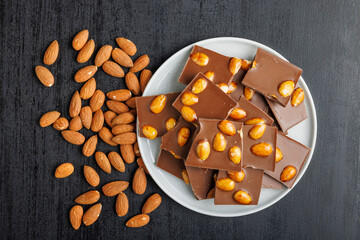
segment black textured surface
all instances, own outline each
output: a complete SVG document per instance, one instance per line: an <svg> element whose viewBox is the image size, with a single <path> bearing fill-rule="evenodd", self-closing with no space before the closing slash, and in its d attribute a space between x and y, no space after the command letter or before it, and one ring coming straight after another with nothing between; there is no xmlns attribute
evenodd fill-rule
<svg viewBox="0 0 360 240"><path fill-rule="evenodd" d="M95 239L163 239L201 239L360 239L360 174L359 153L360 135L359 72L360 60L359 1L225 1L221 0L201 1L93 1L47 1L1 0L0 5L0 92L0 239L68 239L72 238ZM81 174L81 165L88 164L99 170L92 157L88 159L81 155L81 148L66 143L52 127L41 129L37 122L44 112L57 109L67 118L70 96L81 86L73 80L73 74L82 66L75 62L76 53L71 47L72 36L87 27L96 43L96 49L103 44L115 44L114 38L124 36L136 42L140 53L147 53L151 58L151 69L156 70L165 60L182 47L199 40L220 36L242 37L258 41L273 48L304 70L303 76L311 91L317 108L319 128L316 150L309 168L303 178L290 194L270 208L249 216L234 218L218 218L201 215L180 206L164 194L150 178L145 196L135 196L129 188L126 192L131 200L130 213L121 219L115 215L114 206L115 198L102 197L103 210L97 223L74 232L69 223L68 213L76 196L90 188ZM42 62L43 53L50 42L57 38L61 48L59 61L50 68L57 79L53 88L46 88L35 78L34 67ZM144 228L130 229L124 226L126 219L140 211L145 197L157 191L163 196L163 204L151 216L151 223ZM105 92L123 86L123 82L99 72L96 76L99 88ZM77 170L70 178L60 180L53 177L56 166L65 161L73 162ZM101 171L101 183L117 179L127 179L134 173L135 163L126 174L114 173L108 176ZM101 143L98 149L106 151L111 150Z"/></svg>

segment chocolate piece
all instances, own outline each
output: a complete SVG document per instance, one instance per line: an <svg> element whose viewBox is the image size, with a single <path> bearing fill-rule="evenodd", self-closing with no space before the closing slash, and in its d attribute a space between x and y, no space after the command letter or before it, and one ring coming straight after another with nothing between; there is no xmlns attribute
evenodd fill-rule
<svg viewBox="0 0 360 240"><path fill-rule="evenodd" d="M255 125L243 125L243 166L246 167L252 167L258 169L268 170L273 171L275 167L276 145L277 129L276 127L267 125L264 133L262 137L258 139L254 140L249 136L249 132ZM260 143L267 143L271 145L272 151L270 155L265 157L256 155L251 152L251 147Z"/></svg>
<svg viewBox="0 0 360 240"><path fill-rule="evenodd" d="M250 168L243 168L245 175L244 179L240 182L235 182L235 186L234 190L230 191L224 191L216 187L215 194L215 205L242 205L234 200L234 194L238 191L244 191L248 193L251 197L252 201L249 205L257 205L259 200L264 172L263 170L254 169ZM228 178L227 171L219 171L218 175L218 179Z"/></svg>
<svg viewBox="0 0 360 240"><path fill-rule="evenodd" d="M272 112L276 119L282 131L287 134L287 131L291 128L304 120L308 117L305 104L304 101L297 106L293 107L289 101L287 105L284 107L277 103L267 99L267 101L270 107Z"/></svg>
<svg viewBox="0 0 360 240"><path fill-rule="evenodd" d="M231 122L234 124L236 131L236 135L230 136L223 134L226 140L226 147L224 151L220 152L214 150L213 146L213 142L214 138L217 133L223 133L218 129L218 124L221 120L205 119L199 119L199 131L195 138L193 143L190 149L189 154L184 165L188 166L204 168L211 169L217 169L233 171L241 171L243 159L239 164L236 164L231 161L229 157L229 149L234 146L239 146L242 156L243 148L243 142L242 138L239 133L242 131L243 124L238 122ZM206 160L200 160L196 152L197 144L202 140L207 140L210 145L210 154Z"/></svg>
<svg viewBox="0 0 360 240"><path fill-rule="evenodd" d="M221 83L229 84L233 76L229 70L230 57L225 56L205 48L195 45L192 50L182 72L178 80L181 84L182 83L186 85L189 84L192 79L200 72L204 74L209 71L214 71L214 76L213 83ZM209 60L206 66L201 66L195 63L190 57L190 55L196 53L202 53L208 56Z"/></svg>
<svg viewBox="0 0 360 240"><path fill-rule="evenodd" d="M186 166L186 168L189 178L192 189L195 196L198 200L207 199L207 195L210 190L214 187L214 180L213 176L216 171L214 170L208 169L204 169L193 167Z"/></svg>
<svg viewBox="0 0 360 240"><path fill-rule="evenodd" d="M198 73L188 86L181 93L172 105L180 112L182 107L184 106L182 102L182 96L187 93L192 93L192 88L195 82L199 79L203 79L207 82L207 86L201 93L195 94L198 98L198 103L188 106L196 112L197 118L226 119L231 109L236 106L236 102L220 89L211 81L205 77L202 73Z"/></svg>
<svg viewBox="0 0 360 240"><path fill-rule="evenodd" d="M186 160L187 157L191 146L194 139L196 135L196 126L193 124L188 122L181 117L180 117L178 122L176 126L171 130L164 135L162 137L162 142L160 148L167 151L172 152L184 160ZM190 129L190 135L185 145L184 146L180 146L177 141L178 134L179 130L184 127Z"/></svg>
<svg viewBox="0 0 360 240"><path fill-rule="evenodd" d="M141 137L145 137L142 132L142 127L145 125L149 125L155 128L158 133L157 137L161 137L163 135L167 132L165 125L166 121L170 118L178 119L180 115L176 109L172 107L172 104L179 94L180 93L170 93L164 94L166 97L166 104L164 108L160 113L156 114L150 111L150 104L153 99L158 95L154 96L138 97L136 99L137 112L139 123L139 132Z"/></svg>
<svg viewBox="0 0 360 240"><path fill-rule="evenodd" d="M237 107L241 108L242 109L246 112L246 117L243 118L238 120L234 120L235 121L243 122L244 123L248 120L254 118L262 118L265 122L265 124L270 125L274 124L274 120L267 114L252 103L250 101L246 100L245 96L242 96L239 101L237 105ZM228 120L233 120L230 116L229 116Z"/></svg>
<svg viewBox="0 0 360 240"><path fill-rule="evenodd" d="M284 106L286 106L290 99L291 95L287 97L283 97L278 91L279 85L283 82L289 80L293 81L295 86L297 83L302 72L302 69L260 48L258 48L256 55L254 60L256 63L254 68L249 69L242 82L244 85L249 87L260 93L266 97L279 103Z"/></svg>
<svg viewBox="0 0 360 240"><path fill-rule="evenodd" d="M273 189L282 189L283 187L283 185L279 182L266 174L264 174L262 184L262 188Z"/></svg>
<svg viewBox="0 0 360 240"><path fill-rule="evenodd" d="M171 153L163 150L160 150L160 153L156 165L160 168L164 170L178 178L182 180L183 180L182 173L183 169L184 171L185 169L184 161L182 159L178 159L174 157Z"/></svg>
<svg viewBox="0 0 360 240"><path fill-rule="evenodd" d="M307 157L310 152L310 149L302 144L288 137L281 133L277 133L277 146L282 153L283 157L280 161L275 164L275 171L266 171L267 174L280 182L289 188L292 187L299 173L300 172ZM296 175L290 180L286 182L281 182L280 177L282 172L285 167L290 165L296 167Z"/></svg>

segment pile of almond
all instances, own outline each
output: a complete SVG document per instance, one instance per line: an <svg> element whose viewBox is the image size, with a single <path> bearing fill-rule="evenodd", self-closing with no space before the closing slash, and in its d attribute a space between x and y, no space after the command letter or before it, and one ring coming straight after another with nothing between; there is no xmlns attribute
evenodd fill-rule
<svg viewBox="0 0 360 240"><path fill-rule="evenodd" d="M46 127L52 125L54 129L60 131L64 139L68 142L75 145L82 145L82 152L86 157L95 156L96 164L106 173L110 174L112 167L121 173L125 172L126 164L134 163L136 156L138 167L132 180L132 189L134 193L140 195L145 192L147 185L146 169L141 157L137 143L135 122L136 116L135 96L141 95L152 75L151 71L145 68L150 62L148 55L142 55L133 61L131 57L137 52L137 48L133 42L127 39L120 37L115 40L119 48L114 48L110 45L105 45L100 48L95 56L94 65L89 65L78 70L73 79L79 83L83 83L80 89L74 93L71 99L69 109L70 121L64 117L57 111L51 111L44 114L40 120L40 127ZM102 208L101 203L97 203L102 195L96 190L91 190L80 195L74 200L78 205L73 206L70 211L70 223L75 230L79 229L82 223L87 226L92 224L99 218ZM117 196L115 209L118 216L124 216L128 213L129 205L128 197L124 192L129 186L129 181L115 181L104 184L102 188L103 195L110 197ZM95 43L93 39L89 40L89 30L83 30L74 37L72 45L77 52L77 62L84 63L89 61L95 50ZM119 89L104 94L97 86L94 76L100 66L110 76L118 78L125 78L125 82L128 89ZM155 210L161 203L161 196L155 193L147 199L142 209L142 213L131 218L127 221L126 226L131 227L140 227L148 224L150 219L148 214ZM35 71L38 78L44 86L51 87L55 82L53 74L45 66L36 66ZM56 62L59 52L59 43L55 40L49 46L45 52L43 62L47 65L51 65ZM97 187L100 183L100 177L94 168L84 165L83 174L88 184L92 187ZM63 163L56 168L55 178L66 178L74 172L74 166L70 163ZM98 137L106 143L112 146L120 146L120 153L113 151L107 154L97 150ZM79 131L85 128L95 133L88 139ZM88 106L83 106L82 100L90 99ZM102 109L105 101L108 109L104 114ZM84 212L82 205L93 205ZM123 67L130 68L125 75ZM139 79L135 74L141 71Z"/></svg>

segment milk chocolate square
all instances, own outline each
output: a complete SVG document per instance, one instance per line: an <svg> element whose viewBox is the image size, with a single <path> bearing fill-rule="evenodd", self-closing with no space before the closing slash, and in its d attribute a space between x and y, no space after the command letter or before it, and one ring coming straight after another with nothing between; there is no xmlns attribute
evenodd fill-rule
<svg viewBox="0 0 360 240"><path fill-rule="evenodd" d="M254 61L255 61L253 68L249 69L244 78L242 83L246 86L253 89L266 97L279 103L283 106L286 106L289 101L291 96L283 97L278 91L279 85L285 81L289 80L293 81L295 86L297 83L302 72L302 69L260 48L258 48Z"/></svg>
<svg viewBox="0 0 360 240"><path fill-rule="evenodd" d="M167 93L169 94L164 94L166 98L166 104L164 108L161 112L157 114L153 113L150 109L150 105L153 99L158 95L154 96L138 97L136 98L137 114L139 122L139 132L141 137L145 137L142 132L142 127L146 125L150 125L156 129L158 133L157 137L161 137L163 135L167 132L165 125L166 121L170 118L178 119L180 115L179 113L172 105L175 99L178 97L179 93Z"/></svg>
<svg viewBox="0 0 360 240"><path fill-rule="evenodd" d="M242 155L243 141L241 135L243 124L238 122L232 122L235 128L236 132L234 136L229 136L223 133L219 130L218 125L221 120L207 119L199 119L199 131L195 138L191 147L187 158L185 164L187 166L197 167L211 169L218 169L232 171L241 171L243 159L240 163L236 164L230 160L229 155L229 149L234 146L238 146ZM201 160L197 154L196 149L200 141L207 140L210 146L210 154L206 160ZM224 151L220 152L214 150L213 145L214 138L218 133L222 133L226 140L226 146Z"/></svg>
<svg viewBox="0 0 360 240"><path fill-rule="evenodd" d="M267 174L280 182L289 188L292 187L307 158L310 152L310 149L302 144L288 137L281 133L277 133L277 146L282 153L283 158L275 164L275 171L265 171ZM280 178L283 171L287 166L292 166L296 168L296 173L294 177L290 180L283 183Z"/></svg>
<svg viewBox="0 0 360 240"><path fill-rule="evenodd" d="M217 171L209 169L204 169L193 167L186 166L186 171L187 171L190 182L191 187L195 196L198 200L207 199L207 195L210 190L214 187L214 179L213 175Z"/></svg>
<svg viewBox="0 0 360 240"><path fill-rule="evenodd" d="M266 125L265 131L261 138L255 139L255 140L249 136L249 133L252 128L257 126L255 125L244 125L243 128L243 167L250 167L258 169L273 171L275 168L276 145L277 139L277 128L273 126ZM251 147L261 143L267 143L271 145L272 151L270 155L266 156L260 156L256 155L251 151Z"/></svg>
<svg viewBox="0 0 360 240"><path fill-rule="evenodd" d="M205 77L202 73L198 73L195 77L190 83L177 98L173 104L174 108L176 108L181 113L181 109L185 106L183 103L182 98L184 94L192 93L192 88L195 82L199 79L204 79L206 82L206 88L201 92L197 94L193 94L198 98L198 102L192 105L188 106L195 111L198 120L199 118L222 119L226 119L231 109L236 106L237 103L219 88L211 81Z"/></svg>
<svg viewBox="0 0 360 240"><path fill-rule="evenodd" d="M265 173L263 177L262 188L273 189L279 189L279 190L283 189L283 185L279 182L266 174Z"/></svg>
<svg viewBox="0 0 360 240"><path fill-rule="evenodd" d="M160 150L160 153L156 165L160 168L164 170L182 180L183 180L182 173L183 170L185 170L184 160L176 158L169 152L164 150Z"/></svg>
<svg viewBox="0 0 360 240"><path fill-rule="evenodd" d="M214 71L214 76L213 81L216 85L216 83L222 83L229 84L233 76L229 70L230 57L225 56L205 48L195 45L192 50L187 61L179 78L178 81L186 85L189 84L192 79L200 72L204 74L209 71ZM196 63L192 60L190 56L196 53L201 53L205 54L208 58L208 62L205 66L201 66Z"/></svg>
<svg viewBox="0 0 360 240"><path fill-rule="evenodd" d="M244 179L240 182L235 182L235 186L234 190L230 191L224 191L216 187L215 194L215 205L242 205L234 199L234 194L238 191L244 191L248 193L251 197L251 201L249 205L257 205L259 200L261 189L264 172L263 170L254 169L250 168L243 168L245 175ZM218 179L228 178L229 177L226 171L219 171L218 175Z"/></svg>

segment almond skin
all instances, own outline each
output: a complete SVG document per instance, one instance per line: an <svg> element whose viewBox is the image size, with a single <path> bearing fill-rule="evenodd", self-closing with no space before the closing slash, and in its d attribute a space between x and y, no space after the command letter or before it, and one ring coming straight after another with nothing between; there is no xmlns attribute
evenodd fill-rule
<svg viewBox="0 0 360 240"><path fill-rule="evenodd" d="M134 144L136 141L136 134L132 132L126 132L128 133L123 133L116 136L112 138L112 141L118 144L123 145L130 144Z"/></svg>
<svg viewBox="0 0 360 240"><path fill-rule="evenodd" d="M107 173L111 173L111 166L109 160L106 155L102 152L96 152L95 154L95 158L98 165L103 171Z"/></svg>
<svg viewBox="0 0 360 240"><path fill-rule="evenodd" d="M94 113L91 126L91 130L94 132L99 132L103 126L104 122L104 118L103 111L100 109L99 109Z"/></svg>
<svg viewBox="0 0 360 240"><path fill-rule="evenodd" d="M112 100L108 100L106 103L106 104L109 109L117 114L124 113L124 112L128 112L129 110L128 106L125 104L124 103Z"/></svg>
<svg viewBox="0 0 360 240"><path fill-rule="evenodd" d="M110 196L114 196L127 189L127 188L129 184L127 181L114 181L109 183L108 183L102 187L102 192L103 190L104 195L110 197Z"/></svg>
<svg viewBox="0 0 360 240"><path fill-rule="evenodd" d="M123 160L119 154L115 152L111 152L108 154L108 158L111 164L114 168L120 172L125 172L125 165Z"/></svg>
<svg viewBox="0 0 360 240"><path fill-rule="evenodd" d="M84 165L84 175L86 180L90 185L94 187L98 186L100 182L100 178L98 174L92 167Z"/></svg>
<svg viewBox="0 0 360 240"><path fill-rule="evenodd" d="M135 74L131 72L128 72L125 77L125 82L128 89L135 95L139 95L140 93L140 86L139 81Z"/></svg>
<svg viewBox="0 0 360 240"><path fill-rule="evenodd" d="M135 130L135 126L130 124L120 124L122 125L117 125L112 128L112 134L117 135L121 134L122 133L129 132L133 132Z"/></svg>
<svg viewBox="0 0 360 240"><path fill-rule="evenodd" d="M125 74L121 66L116 63L112 61L106 61L102 66L103 71L109 75L115 77L121 78L124 77Z"/></svg>
<svg viewBox="0 0 360 240"><path fill-rule="evenodd" d="M56 130L61 131L67 129L69 125L69 121L65 118L63 117L61 117L57 119L53 124L53 128Z"/></svg>
<svg viewBox="0 0 360 240"><path fill-rule="evenodd" d="M55 175L56 178L65 178L72 174L74 171L74 166L70 163L64 163L60 165L56 168Z"/></svg>
<svg viewBox="0 0 360 240"><path fill-rule="evenodd" d="M105 100L105 94L100 90L96 90L92 97L91 98L89 102L89 106L90 106L93 112L95 112L100 109L103 105Z"/></svg>
<svg viewBox="0 0 360 240"><path fill-rule="evenodd" d="M137 50L136 45L131 41L125 38L120 37L116 39L116 41L118 45L127 55L132 56L136 54Z"/></svg>
<svg viewBox="0 0 360 240"><path fill-rule="evenodd" d="M137 159L137 162L138 166L142 168L143 170L144 168L145 173L149 174L149 173L144 163L142 158L141 157Z"/></svg>
<svg viewBox="0 0 360 240"><path fill-rule="evenodd" d="M82 127L82 123L80 117L81 116L77 116L73 118L72 119L69 124L69 129L74 131L78 131L82 129L83 125ZM80 113L81 115L81 112Z"/></svg>
<svg viewBox="0 0 360 240"><path fill-rule="evenodd" d="M49 46L45 52L43 60L45 65L52 65L56 60L58 56L59 50L59 45L57 40L54 40Z"/></svg>
<svg viewBox="0 0 360 240"><path fill-rule="evenodd" d="M113 135L108 128L104 127L99 131L99 137L106 143L112 146L116 146L118 144L113 141L112 142Z"/></svg>
<svg viewBox="0 0 360 240"><path fill-rule="evenodd" d="M98 140L98 136L97 135L93 135L95 136L90 137L85 143L82 150L83 154L87 157L89 157L93 155L96 149L97 144Z"/></svg>
<svg viewBox="0 0 360 240"><path fill-rule="evenodd" d="M134 192L135 193L141 195L145 192L147 185L147 181L145 173L143 169L142 168L138 168L135 173L133 179L132 184L132 188Z"/></svg>
<svg viewBox="0 0 360 240"><path fill-rule="evenodd" d="M140 227L144 226L148 224L150 220L150 217L146 214L140 214L138 215L137 215L128 220L126 224L127 227L131 227L133 228Z"/></svg>
<svg viewBox="0 0 360 240"><path fill-rule="evenodd" d="M121 113L113 119L112 124L116 125L121 124L127 124L132 122L135 121L135 115L133 113L127 112L125 113Z"/></svg>
<svg viewBox="0 0 360 240"><path fill-rule="evenodd" d="M158 208L162 201L162 200L161 196L157 193L151 195L146 201L142 209L142 213L144 214L148 214L152 212L157 208Z"/></svg>
<svg viewBox="0 0 360 240"><path fill-rule="evenodd" d="M85 138L81 133L74 131L70 130L66 130L61 132L64 139L70 143L74 144L75 145L80 145L84 143L85 142Z"/></svg>
<svg viewBox="0 0 360 240"><path fill-rule="evenodd" d="M73 48L77 51L79 51L86 43L88 39L89 33L90 32L86 29L81 31L73 38L72 44Z"/></svg>
<svg viewBox="0 0 360 240"><path fill-rule="evenodd" d="M133 145L129 144L125 144L127 145L120 145L120 151L123 158L125 162L129 164L135 161L135 155Z"/></svg>
<svg viewBox="0 0 360 240"><path fill-rule="evenodd" d="M85 100L91 98L96 90L96 82L95 78L92 78L86 82L83 86L80 91L80 97Z"/></svg>
<svg viewBox="0 0 360 240"><path fill-rule="evenodd" d="M43 85L47 87L51 87L54 83L54 77L50 71L46 68L42 66L36 66L35 68L35 72L38 78Z"/></svg>
<svg viewBox="0 0 360 240"><path fill-rule="evenodd" d="M121 192L120 192L117 198L116 203L116 212L118 216L125 216L128 212L129 206L129 202L127 197L125 193Z"/></svg>
<svg viewBox="0 0 360 240"><path fill-rule="evenodd" d="M136 109L136 97L133 97L127 100L125 101L127 102L125 102L128 107Z"/></svg>
<svg viewBox="0 0 360 240"><path fill-rule="evenodd" d="M86 106L82 108L80 112L80 117L82 124L86 129L90 129L92 121L92 111L90 107L88 106Z"/></svg>
<svg viewBox="0 0 360 240"><path fill-rule="evenodd" d="M89 191L82 194L75 199L75 202L82 205L86 205L96 203L100 198L100 193L98 191L94 190L90 191Z"/></svg>
<svg viewBox="0 0 360 240"><path fill-rule="evenodd" d="M112 120L117 116L116 113L115 113L112 111L108 111L104 113L104 117L105 121L109 126L111 128L115 127L114 126L112 123Z"/></svg>
<svg viewBox="0 0 360 240"><path fill-rule="evenodd" d="M78 54L77 59L78 62L80 63L84 63L88 61L92 55L94 51L95 47L95 43L93 39L91 39L85 44Z"/></svg>
<svg viewBox="0 0 360 240"><path fill-rule="evenodd" d="M141 56L134 62L133 67L132 67L128 70L131 72L138 72L142 70L150 63L150 59L149 59L148 55L143 55Z"/></svg>
<svg viewBox="0 0 360 240"><path fill-rule="evenodd" d="M125 52L118 48L114 48L112 52L112 58L120 65L124 67L131 67L133 66L133 62L132 60Z"/></svg>
<svg viewBox="0 0 360 240"><path fill-rule="evenodd" d="M101 203L98 203L89 208L85 213L82 220L85 225L88 226L92 224L97 220L100 215L102 208L102 207Z"/></svg>
<svg viewBox="0 0 360 240"><path fill-rule="evenodd" d="M146 69L145 69L141 72L140 77L140 84L141 92L143 93L146 87L152 76L152 72L150 70Z"/></svg>
<svg viewBox="0 0 360 240"><path fill-rule="evenodd" d="M78 205L76 205L72 207L69 214L70 222L74 230L78 230L80 228L82 220L83 214L83 210L82 206Z"/></svg>
<svg viewBox="0 0 360 240"><path fill-rule="evenodd" d="M141 154L139 148L138 143L137 141L134 145L134 152L137 157L141 157Z"/></svg>
<svg viewBox="0 0 360 240"><path fill-rule="evenodd" d="M72 97L70 104L69 111L70 116L73 117L74 117L80 114L81 106L81 100L80 95L78 91L76 91Z"/></svg>
<svg viewBox="0 0 360 240"><path fill-rule="evenodd" d="M118 90L112 91L107 93L106 96L110 99L116 101L125 101L131 98L131 92L129 90L125 89L120 89Z"/></svg>
<svg viewBox="0 0 360 240"><path fill-rule="evenodd" d="M50 111L52 112L48 112L43 115L40 119L39 123L41 127L45 127L49 126L55 122L60 116L60 113L57 111Z"/></svg>
<svg viewBox="0 0 360 240"><path fill-rule="evenodd" d="M103 65L103 63L110 59L113 48L112 46L108 45L103 45L98 51L95 58L95 66L99 67Z"/></svg>
<svg viewBox="0 0 360 240"><path fill-rule="evenodd" d="M98 68L97 67L93 65L88 65L90 66L87 66L78 70L75 75L74 78L75 81L79 83L85 82L86 81L93 77L95 73L96 73Z"/></svg>

